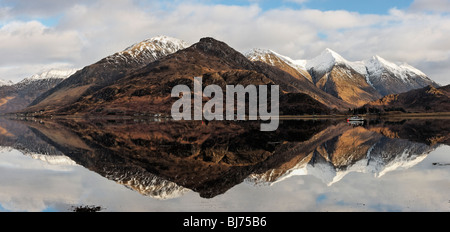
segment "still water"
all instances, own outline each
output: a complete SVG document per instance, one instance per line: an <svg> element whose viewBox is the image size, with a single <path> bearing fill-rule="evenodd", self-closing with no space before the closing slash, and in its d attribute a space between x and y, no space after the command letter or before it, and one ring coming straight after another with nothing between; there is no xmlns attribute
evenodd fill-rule
<svg viewBox="0 0 450 232"><path fill-rule="evenodd" d="M278 130L274 132L259 132L259 123L245 122L175 122L155 120L14 120L0 119L0 211L64 211L72 211L79 206L100 206L102 211L156 211L161 212L206 211L261 212L324 211L450 211L450 120L426 120L366 121L363 125L350 124L336 120L310 121L294 120L282 121Z"/></svg>

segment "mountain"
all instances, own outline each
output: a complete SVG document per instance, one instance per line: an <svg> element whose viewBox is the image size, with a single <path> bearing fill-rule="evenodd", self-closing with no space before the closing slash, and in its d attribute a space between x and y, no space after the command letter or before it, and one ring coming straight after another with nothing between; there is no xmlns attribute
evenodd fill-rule
<svg viewBox="0 0 450 232"><path fill-rule="evenodd" d="M399 91L415 88L431 81L423 73L408 65L396 65L378 57L368 61L350 62L331 49L327 49L317 57L311 60L294 60L270 50L255 49L244 56L226 44L211 38L204 38L190 47L183 41L171 37L159 36L133 45L121 52L116 53L82 69L50 90L37 97L23 113L31 113L42 112L43 115L52 115L91 114L102 115L169 114L174 99L170 97L171 88L179 84L192 84L193 77L202 76L205 84L217 84L224 89L226 85L272 84L279 85L282 93L281 106L283 114L308 114L312 113L327 114L333 109L342 111L361 106L379 99L394 88Z"/></svg>
<svg viewBox="0 0 450 232"><path fill-rule="evenodd" d="M56 70L58 69L53 69L27 78L16 84L0 86L0 113L9 113L21 110L25 108L36 98L40 95L47 91L51 89L77 71L74 69L64 69Z"/></svg>
<svg viewBox="0 0 450 232"><path fill-rule="evenodd" d="M370 102L363 107L370 108L377 108L383 111L425 112L450 112L450 85L445 86L437 88L431 85L424 88L412 90L408 92L399 94L394 94L388 95L376 101Z"/></svg>
<svg viewBox="0 0 450 232"><path fill-rule="evenodd" d="M284 110L285 103L297 98L308 102L310 106L306 108L301 104L290 105L286 110L290 112L305 113L305 109L309 109L317 114L330 112L328 107L300 91L297 87L302 85L293 76L277 68L264 63L252 62L243 55L224 43L211 38L203 38L197 43L187 48L163 57L140 68L117 77L117 81L95 91L87 91L83 97L79 98L76 102L56 111L46 111L45 114L55 114L70 115L75 114L114 115L157 114L170 115L172 105L177 99L170 97L172 87L181 84L192 86L194 77L202 77L204 85L216 84L225 89L227 85L268 85L279 84L282 93L280 111ZM68 86L65 92L72 92L79 87L75 86ZM70 82L77 78L77 73L70 78L66 82ZM63 82L53 90L57 89L65 83ZM30 108L35 110L37 105ZM89 65L86 69L91 69Z"/></svg>
<svg viewBox="0 0 450 232"><path fill-rule="evenodd" d="M368 60L352 62L347 60L336 52L327 48L318 56L310 60L295 60L270 50L254 49L247 53L247 57L253 61L260 61L279 68L289 73L302 81L308 80L323 91L354 106L359 106L387 95L401 93L431 85L437 88L439 85L430 79L421 71L407 64L402 64L398 65L388 61L378 56ZM313 97L312 93L302 90ZM312 97L324 103L320 98ZM312 89L310 85L307 89Z"/></svg>
<svg viewBox="0 0 450 232"><path fill-rule="evenodd" d="M116 81L137 69L142 67L167 55L175 52L188 46L184 41L165 36L158 36L135 44L122 51L102 59L96 63L88 66L77 72L69 78L59 84L54 88L46 92L34 100L27 109L28 112L45 110L47 112L53 112L80 99L82 97L92 93L108 85L112 84Z"/></svg>
<svg viewBox="0 0 450 232"><path fill-rule="evenodd" d="M0 78L0 87L3 86L10 86L14 84L12 81L8 81L2 80Z"/></svg>
<svg viewBox="0 0 450 232"><path fill-rule="evenodd" d="M354 106L353 103L349 103L335 97L323 91L314 85L311 75L306 70L305 65L305 61L299 60L293 60L290 58L279 54L270 50L254 49L246 53L247 58L259 66L266 64L279 69L290 75L286 75L275 73L272 79L277 83L287 82L293 88L289 88L289 91L294 92L300 92L308 95L323 104L331 108L341 109L339 110L347 109Z"/></svg>
<svg viewBox="0 0 450 232"><path fill-rule="evenodd" d="M305 61L301 60L293 60L286 56L281 55L271 50L257 49L253 49L245 54L245 55L249 60L254 61L260 61L277 67L286 72L299 79L306 79L312 82L312 77L308 72L305 67Z"/></svg>
<svg viewBox="0 0 450 232"><path fill-rule="evenodd" d="M51 70L37 74L34 75L30 77L28 77L17 83L17 88L21 89L26 87L33 83L42 82L42 83L47 82L51 80L57 79L62 80L67 78L74 74L77 70L78 69L51 69Z"/></svg>
<svg viewBox="0 0 450 232"><path fill-rule="evenodd" d="M382 96L367 82L366 77L359 73L355 67L356 65L348 61L338 54L330 49L327 49L317 57L306 62L306 67L310 74L315 85L324 91L348 103L352 103L359 106L371 101L378 99Z"/></svg>
<svg viewBox="0 0 450 232"><path fill-rule="evenodd" d="M381 95L385 96L391 94L396 94L406 92L411 90L425 87L429 85L436 87L440 87L437 83L428 78L423 72L407 64L402 64L398 65L388 61L378 56L373 56L370 60L364 61L366 72L360 72L368 77L368 81Z"/></svg>

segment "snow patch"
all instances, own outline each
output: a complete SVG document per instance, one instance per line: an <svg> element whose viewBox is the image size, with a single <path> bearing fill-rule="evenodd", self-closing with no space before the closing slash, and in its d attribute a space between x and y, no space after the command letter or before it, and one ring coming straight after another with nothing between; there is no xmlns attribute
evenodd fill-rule
<svg viewBox="0 0 450 232"><path fill-rule="evenodd" d="M61 155L54 156L52 155L47 155L35 153L25 153L23 154L29 156L32 158L36 160L40 160L52 165L58 165L73 166L77 166L76 162L69 158L69 157Z"/></svg>
<svg viewBox="0 0 450 232"><path fill-rule="evenodd" d="M0 87L3 86L10 86L14 84L13 82L8 80L9 81L5 80L1 80L0 78Z"/></svg>
<svg viewBox="0 0 450 232"><path fill-rule="evenodd" d="M23 84L24 84L40 80L55 79L65 79L69 77L75 73L78 69L54 69L38 74L36 74L30 77L26 78L20 82L18 83Z"/></svg>
<svg viewBox="0 0 450 232"><path fill-rule="evenodd" d="M306 61L306 67L308 70L313 69L318 72L329 72L335 65L340 64L348 64L349 62L340 55L332 50L328 48L318 56L311 60Z"/></svg>
<svg viewBox="0 0 450 232"><path fill-rule="evenodd" d="M178 39L166 36L157 36L132 45L121 52L114 55L117 56L121 56L126 59L124 55L128 55L134 58L142 55L147 56L151 56L157 58L160 56L159 53L162 53L162 55L168 55L176 52L183 49L187 48L189 45L185 41Z"/></svg>
<svg viewBox="0 0 450 232"><path fill-rule="evenodd" d="M418 76L424 79L429 80L426 74L419 70L405 63L399 65L384 59L379 56L375 56L368 60L364 61L367 68L368 74L373 78L382 78L384 72L388 72L394 74L392 75L405 83L409 81L409 77L414 76Z"/></svg>

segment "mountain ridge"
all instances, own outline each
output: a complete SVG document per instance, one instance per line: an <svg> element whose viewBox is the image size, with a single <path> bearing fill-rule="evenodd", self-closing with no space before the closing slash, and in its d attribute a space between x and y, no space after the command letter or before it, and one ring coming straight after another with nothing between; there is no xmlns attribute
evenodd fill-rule
<svg viewBox="0 0 450 232"><path fill-rule="evenodd" d="M406 90L412 88L404 83L415 83L414 89L429 82L433 85L438 86L422 72L407 64L397 65L376 56L372 57L373 62L365 61L350 62L336 52L328 48L318 56L310 60L295 60L270 50L254 49L244 55L222 42L210 37L201 38L198 43L189 46L184 41L166 36L158 36L134 44L122 50L80 70L53 88L39 96L21 113L44 112L44 115L60 114L64 115L78 113L77 109L84 113L102 112L107 113L106 108L118 112L143 113L134 110L128 111L130 107L143 106L143 112L158 114L157 108L167 114L169 105L172 100L165 94L177 83L182 84L196 76L213 77L204 84L212 84L218 81L222 84L278 84L283 94L290 93L290 99L284 98L288 103L296 99L311 103L319 112L328 113L332 110L342 112L377 100L383 97L385 92L396 88L392 81L387 81L380 86L380 81L374 77L380 76L387 80L396 80ZM149 73L160 78L160 82L150 81L149 83L137 80L149 78ZM306 113L298 104L294 107L288 107L287 112ZM291 94L305 94L310 96L297 97ZM178 53L175 59L169 58ZM98 106L101 101L105 107ZM156 104L150 108L147 104ZM318 102L310 101L309 97ZM231 76L234 80L229 83ZM377 67L383 70L373 69ZM161 104L167 104L163 108ZM173 78L168 75L177 76ZM130 87L133 91L129 92Z"/></svg>
<svg viewBox="0 0 450 232"><path fill-rule="evenodd" d="M35 99L40 95L47 91L51 89L74 73L75 73L76 69L52 69L47 71L37 74L30 76L15 84L0 86L0 113L11 113L16 111L21 110L26 107Z"/></svg>
<svg viewBox="0 0 450 232"><path fill-rule="evenodd" d="M388 95L378 100L369 103L364 106L364 108L376 108L382 111L388 112L389 111L399 111L420 113L431 112L450 112L450 85L445 86L437 88L431 85L424 88L412 90L404 93Z"/></svg>
<svg viewBox="0 0 450 232"><path fill-rule="evenodd" d="M413 89L423 88L428 85L439 87L439 84L433 81L421 71L405 63L398 65L384 59L377 55L368 60L358 61L349 61L339 54L328 47L318 56L310 60L295 60L270 50L258 49L253 49L247 53L247 57L252 60L262 62L285 69L284 66L288 65L293 69L289 72L295 76L293 72L297 71L297 76L303 76L323 91L350 104L360 106L364 104L378 99L386 95L406 92ZM281 64L280 60L284 60L284 64Z"/></svg>
<svg viewBox="0 0 450 232"><path fill-rule="evenodd" d="M85 67L77 72L69 78L62 82L54 88L46 92L34 100L26 110L27 111L53 110L73 103L85 95L96 91L104 87L113 83L117 80L123 77L134 70L142 67L180 48L186 44L183 41L169 37L161 36L154 39L145 40L112 55L106 57L95 63ZM172 42L179 41L176 43Z"/></svg>

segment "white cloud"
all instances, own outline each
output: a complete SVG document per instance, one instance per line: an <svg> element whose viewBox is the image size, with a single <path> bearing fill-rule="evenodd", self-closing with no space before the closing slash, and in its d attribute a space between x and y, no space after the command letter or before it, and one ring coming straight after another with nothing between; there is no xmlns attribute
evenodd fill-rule
<svg viewBox="0 0 450 232"><path fill-rule="evenodd" d="M62 59L70 59L71 55L76 60L81 45L78 37L78 33L74 31L57 31L46 27L37 21L22 22L16 21L7 24L0 28L0 50L2 54L0 61L4 66L6 64L35 63L56 61Z"/></svg>
<svg viewBox="0 0 450 232"><path fill-rule="evenodd" d="M423 11L442 12L450 12L450 0L416 0L411 4L410 9L414 11Z"/></svg>
<svg viewBox="0 0 450 232"><path fill-rule="evenodd" d="M54 68L59 68L62 66L73 66L74 62L78 61L81 57L80 53L82 45L77 31L73 31L57 30L46 27L37 21L22 22L18 21L12 21L0 27L0 49L2 56L0 56L0 79L9 79L17 82L26 77L30 76L37 71L41 71L45 67L54 66Z"/></svg>

